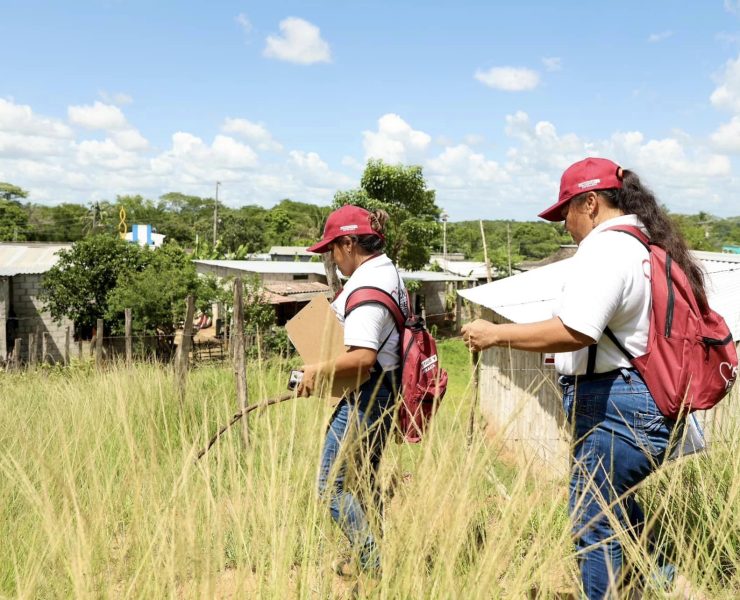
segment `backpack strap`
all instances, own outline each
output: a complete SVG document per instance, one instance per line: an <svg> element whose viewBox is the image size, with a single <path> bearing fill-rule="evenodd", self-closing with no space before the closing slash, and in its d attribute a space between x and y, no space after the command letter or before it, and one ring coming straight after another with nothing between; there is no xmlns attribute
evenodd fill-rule
<svg viewBox="0 0 740 600"><path fill-rule="evenodd" d="M628 234L635 238L643 244L648 251L650 251L649 245L650 243L649 237L639 228L633 225L615 225L604 230L605 231L610 231L608 230L619 231Z"/></svg>
<svg viewBox="0 0 740 600"><path fill-rule="evenodd" d="M605 231L614 230L630 235L643 244L647 251L650 252L650 241L648 236L639 228L633 225L615 225L604 230ZM625 356L628 360L632 361L635 357L630 353L626 349L607 325L604 332L612 342ZM593 375L595 370L595 364L597 348L597 343L588 347L587 375Z"/></svg>
<svg viewBox="0 0 740 600"><path fill-rule="evenodd" d="M392 316L399 332L402 333L406 320L406 318L396 300L386 291L373 286L364 286L355 289L348 296L345 307L345 319L355 309L362 305L369 304L379 304L387 308Z"/></svg>

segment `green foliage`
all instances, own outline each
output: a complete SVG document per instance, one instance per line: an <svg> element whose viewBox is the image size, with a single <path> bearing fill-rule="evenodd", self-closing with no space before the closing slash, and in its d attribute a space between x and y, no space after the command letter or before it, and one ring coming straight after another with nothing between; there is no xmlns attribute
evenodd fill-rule
<svg viewBox="0 0 740 600"><path fill-rule="evenodd" d="M248 277L243 280L244 286L244 316L245 332L250 333L265 332L276 323L276 316L275 311L272 305L268 303L259 276L256 275Z"/></svg>
<svg viewBox="0 0 740 600"><path fill-rule="evenodd" d="M132 327L138 333L154 333L159 332L169 335L174 333L178 324L182 322L185 312L185 298L191 294L203 301L202 288L193 263L189 256L175 243L171 243L154 250L143 250L144 266L141 270L132 270L122 273L116 285L107 296L106 320L114 331L122 332L124 309L131 308L134 316Z"/></svg>
<svg viewBox="0 0 740 600"><path fill-rule="evenodd" d="M360 189L336 193L333 204L335 208L348 204L358 205L370 210L384 209L388 214L389 220L386 226L386 251L393 261L401 267L413 270L422 268L427 264L431 247L439 236L441 229L438 221L441 213L435 202L435 191L427 189L421 166L388 165L381 160L369 160L362 177ZM426 240L425 244L419 244L417 240Z"/></svg>
<svg viewBox="0 0 740 600"><path fill-rule="evenodd" d="M122 275L141 270L146 264L147 250L111 235L96 235L76 242L70 249L61 251L56 265L45 274L40 298L44 304L44 308L57 320L67 317L73 320L77 330L94 327L98 318L104 318L108 308L108 295L117 285ZM158 287L165 287L168 282L160 277Z"/></svg>
<svg viewBox="0 0 740 600"><path fill-rule="evenodd" d="M31 235L31 230L29 226L27 213L17 201L4 199L0 199L0 241L23 241L28 239Z"/></svg>
<svg viewBox="0 0 740 600"><path fill-rule="evenodd" d="M19 187L9 183L4 182L0 182L0 198L7 201L12 201L19 198L25 198L28 196L28 192Z"/></svg>
<svg viewBox="0 0 740 600"><path fill-rule="evenodd" d="M74 242L84 237L86 227L89 221L90 212L88 208L81 204L64 203L54 206L29 204L26 208L30 227L34 241L63 242Z"/></svg>
<svg viewBox="0 0 740 600"><path fill-rule="evenodd" d="M573 243L571 238L564 230L561 224L542 222L483 221L489 260L499 272L508 273L509 259L513 268L524 260L538 260L546 257L558 250L560 245ZM447 244L449 252L462 252L472 260L482 261L484 257L479 221L463 221L447 224Z"/></svg>

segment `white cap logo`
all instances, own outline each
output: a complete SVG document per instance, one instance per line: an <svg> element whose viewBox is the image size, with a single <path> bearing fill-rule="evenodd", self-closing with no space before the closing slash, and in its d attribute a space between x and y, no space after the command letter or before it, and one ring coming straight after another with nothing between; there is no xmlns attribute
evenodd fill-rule
<svg viewBox="0 0 740 600"><path fill-rule="evenodd" d="M358 225L354 224L349 225L339 226L340 231L352 231L358 229Z"/></svg>
<svg viewBox="0 0 740 600"><path fill-rule="evenodd" d="M596 186L597 185L601 182L601 179L593 179L583 182L579 183L578 186L580 189L584 189Z"/></svg>

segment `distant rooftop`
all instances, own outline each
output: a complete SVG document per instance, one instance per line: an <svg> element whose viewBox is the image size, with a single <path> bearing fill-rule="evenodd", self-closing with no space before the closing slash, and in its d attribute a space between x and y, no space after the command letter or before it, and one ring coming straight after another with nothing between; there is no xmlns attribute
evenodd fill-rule
<svg viewBox="0 0 740 600"><path fill-rule="evenodd" d="M272 246L269 250L268 255L292 256L317 256L317 254L307 251L305 246Z"/></svg>
<svg viewBox="0 0 740 600"><path fill-rule="evenodd" d="M194 260L193 263L240 271L267 274L310 274L325 275L324 265L320 262L271 261L251 260Z"/></svg>
<svg viewBox="0 0 740 600"><path fill-rule="evenodd" d="M52 268L58 260L57 252L72 247L71 243L16 242L15 242L0 242L0 276L13 276L21 274L43 274Z"/></svg>

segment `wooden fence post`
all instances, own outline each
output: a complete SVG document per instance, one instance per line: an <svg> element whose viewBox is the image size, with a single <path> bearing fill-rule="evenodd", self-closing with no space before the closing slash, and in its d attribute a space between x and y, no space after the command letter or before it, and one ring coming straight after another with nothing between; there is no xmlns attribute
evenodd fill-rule
<svg viewBox="0 0 740 600"><path fill-rule="evenodd" d="M234 284L234 311L233 332L232 336L233 344L233 354L238 410L243 412L247 409L248 403L248 394L246 374L244 323L243 282L241 278L236 278ZM248 445L249 439L248 420L246 417L242 419L242 436L245 446Z"/></svg>
<svg viewBox="0 0 740 600"><path fill-rule="evenodd" d="M190 295L186 297L186 313L182 335L180 343L178 347L175 361L176 383L178 394L181 402L184 402L185 396L186 384L189 356L193 333L193 323L195 308L195 301L194 296Z"/></svg>
<svg viewBox="0 0 740 600"><path fill-rule="evenodd" d="M484 258L486 269L486 274L487 282L491 283L492 279L492 275L490 262L488 256L487 246L484 228L482 219L479 222L482 239Z"/></svg>
<svg viewBox="0 0 740 600"><path fill-rule="evenodd" d="M29 367L35 367L37 362L36 334L33 332L29 334L28 360Z"/></svg>
<svg viewBox="0 0 740 600"><path fill-rule="evenodd" d="M16 338L14 341L13 360L14 370L19 370L21 365L21 349L22 343L21 338Z"/></svg>
<svg viewBox="0 0 740 600"><path fill-rule="evenodd" d="M455 331L460 332L462 324L462 298L459 294L460 287L458 282L455 285Z"/></svg>
<svg viewBox="0 0 740 600"><path fill-rule="evenodd" d="M71 357L70 355L71 337L71 330L69 326L67 326L65 333L64 361L64 365L69 365Z"/></svg>
<svg viewBox="0 0 740 600"><path fill-rule="evenodd" d="M132 308L124 308L125 324L125 358L127 367L131 368L132 362Z"/></svg>
<svg viewBox="0 0 740 600"><path fill-rule="evenodd" d="M41 335L42 346L41 361L42 365L47 363L48 358L48 342L49 336L48 332L42 332Z"/></svg>
<svg viewBox="0 0 740 600"><path fill-rule="evenodd" d="M95 362L97 367L100 368L102 367L103 352L104 330L104 323L103 319L97 319L96 333L95 346Z"/></svg>

